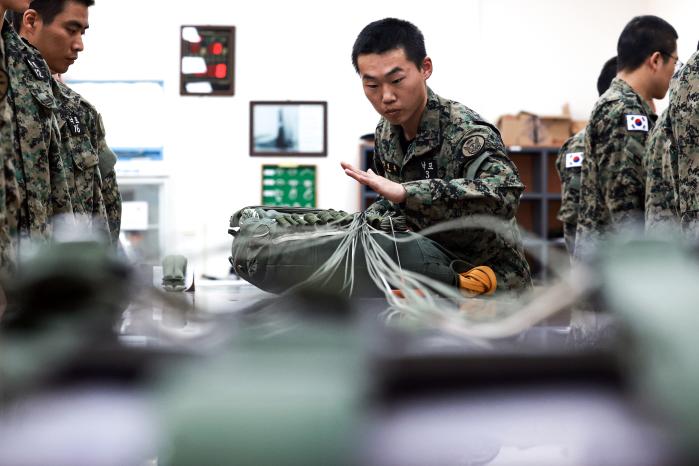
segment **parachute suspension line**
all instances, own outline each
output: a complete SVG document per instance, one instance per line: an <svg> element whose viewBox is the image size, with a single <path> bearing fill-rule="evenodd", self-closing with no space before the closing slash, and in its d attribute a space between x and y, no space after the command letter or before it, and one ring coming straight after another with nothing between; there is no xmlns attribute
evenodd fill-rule
<svg viewBox="0 0 699 466"><path fill-rule="evenodd" d="M402 276L402 268L400 260L400 256L398 250L395 232L392 217L388 217L390 223L391 231L393 237L394 247L395 249L398 266L400 270Z"/></svg>

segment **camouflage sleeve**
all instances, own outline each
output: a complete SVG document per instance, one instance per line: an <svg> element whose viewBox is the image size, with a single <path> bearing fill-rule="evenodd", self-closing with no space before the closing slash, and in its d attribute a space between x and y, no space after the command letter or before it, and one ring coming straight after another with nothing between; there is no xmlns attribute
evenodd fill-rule
<svg viewBox="0 0 699 466"><path fill-rule="evenodd" d="M504 154L493 154L481 167L475 179L456 178L451 180L437 179L421 180L402 183L408 193L405 205L406 214L410 217L429 220L425 223L434 223L463 216L477 214L494 215L502 218L509 219L515 216L524 187L514 166Z"/></svg>
<svg viewBox="0 0 699 466"><path fill-rule="evenodd" d="M672 130L676 144L678 160L678 184L679 210L682 229L691 239L699 239L699 62L697 52L690 59L678 78L678 82L676 90L671 96L669 108Z"/></svg>
<svg viewBox="0 0 699 466"><path fill-rule="evenodd" d="M98 151L99 169L101 176L101 195L103 199L109 231L111 241L114 245L118 244L120 231L122 207L122 201L116 177L115 168L117 157L108 145L106 141L106 133L101 115L95 111L94 118L95 129L94 134L94 144Z"/></svg>
<svg viewBox="0 0 699 466"><path fill-rule="evenodd" d="M584 153L584 132L579 132L574 136L565 141L558 154L556 160L556 167L561 183L561 206L556 217L564 223L576 224L577 220L579 198L582 157L572 158L570 167L567 163L568 154L574 155L577 152Z"/></svg>
<svg viewBox="0 0 699 466"><path fill-rule="evenodd" d="M598 185L602 195L602 199L610 214L612 223L618 225L626 223L643 222L645 189L642 168L646 132L636 132L627 130L625 117L623 113L616 121L610 120L603 122L602 131L598 130L599 142L596 148L594 161L597 165Z"/></svg>
<svg viewBox="0 0 699 466"><path fill-rule="evenodd" d="M102 183L102 197L103 195L112 244L118 244L120 231L122 205L122 201L116 178L116 173L112 170L109 174L104 177Z"/></svg>
<svg viewBox="0 0 699 466"><path fill-rule="evenodd" d="M666 229L674 227L676 216L674 191L671 177L666 179L663 170L663 161L671 149L667 128L667 112L663 114L649 134L644 155L643 167L645 175L645 228L647 232L661 232Z"/></svg>

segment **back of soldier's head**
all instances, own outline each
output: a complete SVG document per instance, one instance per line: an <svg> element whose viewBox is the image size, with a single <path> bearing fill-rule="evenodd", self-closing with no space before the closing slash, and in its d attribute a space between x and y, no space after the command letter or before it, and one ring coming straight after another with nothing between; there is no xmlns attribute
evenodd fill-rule
<svg viewBox="0 0 699 466"><path fill-rule="evenodd" d="M408 60L416 65L420 69L427 54L425 47L423 34L415 25L407 21L394 18L387 18L370 23L360 32L354 44L352 54L352 60L355 70L359 72L357 59L359 55L370 54L381 54L396 49L403 49Z"/></svg>
<svg viewBox="0 0 699 466"><path fill-rule="evenodd" d="M601 71L597 81L597 89L600 96L605 93L610 86L612 81L617 74L618 60L616 56L606 61Z"/></svg>
<svg viewBox="0 0 699 466"><path fill-rule="evenodd" d="M656 52L661 52L666 63L676 49L676 43L678 35L674 27L664 20L656 16L647 15L634 17L624 28L619 38L617 46L618 70L630 72L639 68L647 58Z"/></svg>
<svg viewBox="0 0 699 466"><path fill-rule="evenodd" d="M84 5L88 7L94 6L95 0L31 0L29 8L36 11L44 24L51 24L58 15L64 10L67 3L72 2ZM21 29L23 21L23 13L14 12L12 15L12 23L15 29L19 33Z"/></svg>

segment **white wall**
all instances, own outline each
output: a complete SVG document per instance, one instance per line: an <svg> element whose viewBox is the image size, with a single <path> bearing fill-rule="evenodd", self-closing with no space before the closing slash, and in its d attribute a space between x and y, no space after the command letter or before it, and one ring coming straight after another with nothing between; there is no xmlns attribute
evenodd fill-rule
<svg viewBox="0 0 699 466"><path fill-rule="evenodd" d="M318 206L358 210L358 188L339 170L339 160L358 161L358 136L373 131L378 118L365 98L349 58L355 36L367 22L391 15L411 20L421 28L436 69L429 83L441 95L463 102L493 121L501 114L527 110L543 114L559 114L562 104L569 101L574 118L586 118L596 98L595 82L603 61L615 54L616 40L624 24L635 14L655 13L678 25L681 39L689 38L691 45L681 42L680 53L685 60L696 45L697 2L690 0L459 0L405 1L357 0L344 3L271 0L256 2L221 0L178 1L174 0L99 0L91 10L91 27L85 38L86 50L67 75L67 79L163 79L167 96L163 120L152 124L166 127L165 156L172 177L166 208L170 216L167 253L180 252L190 255L203 273L222 274L227 268L227 217L239 207L260 203L260 164L288 160L250 157L248 143L249 100L327 100L329 108L329 157L294 160L318 165ZM179 97L179 29L182 24L236 25L236 95L231 98Z"/></svg>

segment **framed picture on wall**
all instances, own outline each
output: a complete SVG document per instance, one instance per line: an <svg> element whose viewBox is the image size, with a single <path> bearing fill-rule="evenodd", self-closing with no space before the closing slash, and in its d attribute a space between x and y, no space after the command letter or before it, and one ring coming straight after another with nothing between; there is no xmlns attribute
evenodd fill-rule
<svg viewBox="0 0 699 466"><path fill-rule="evenodd" d="M250 155L255 156L327 156L327 101L250 101Z"/></svg>

